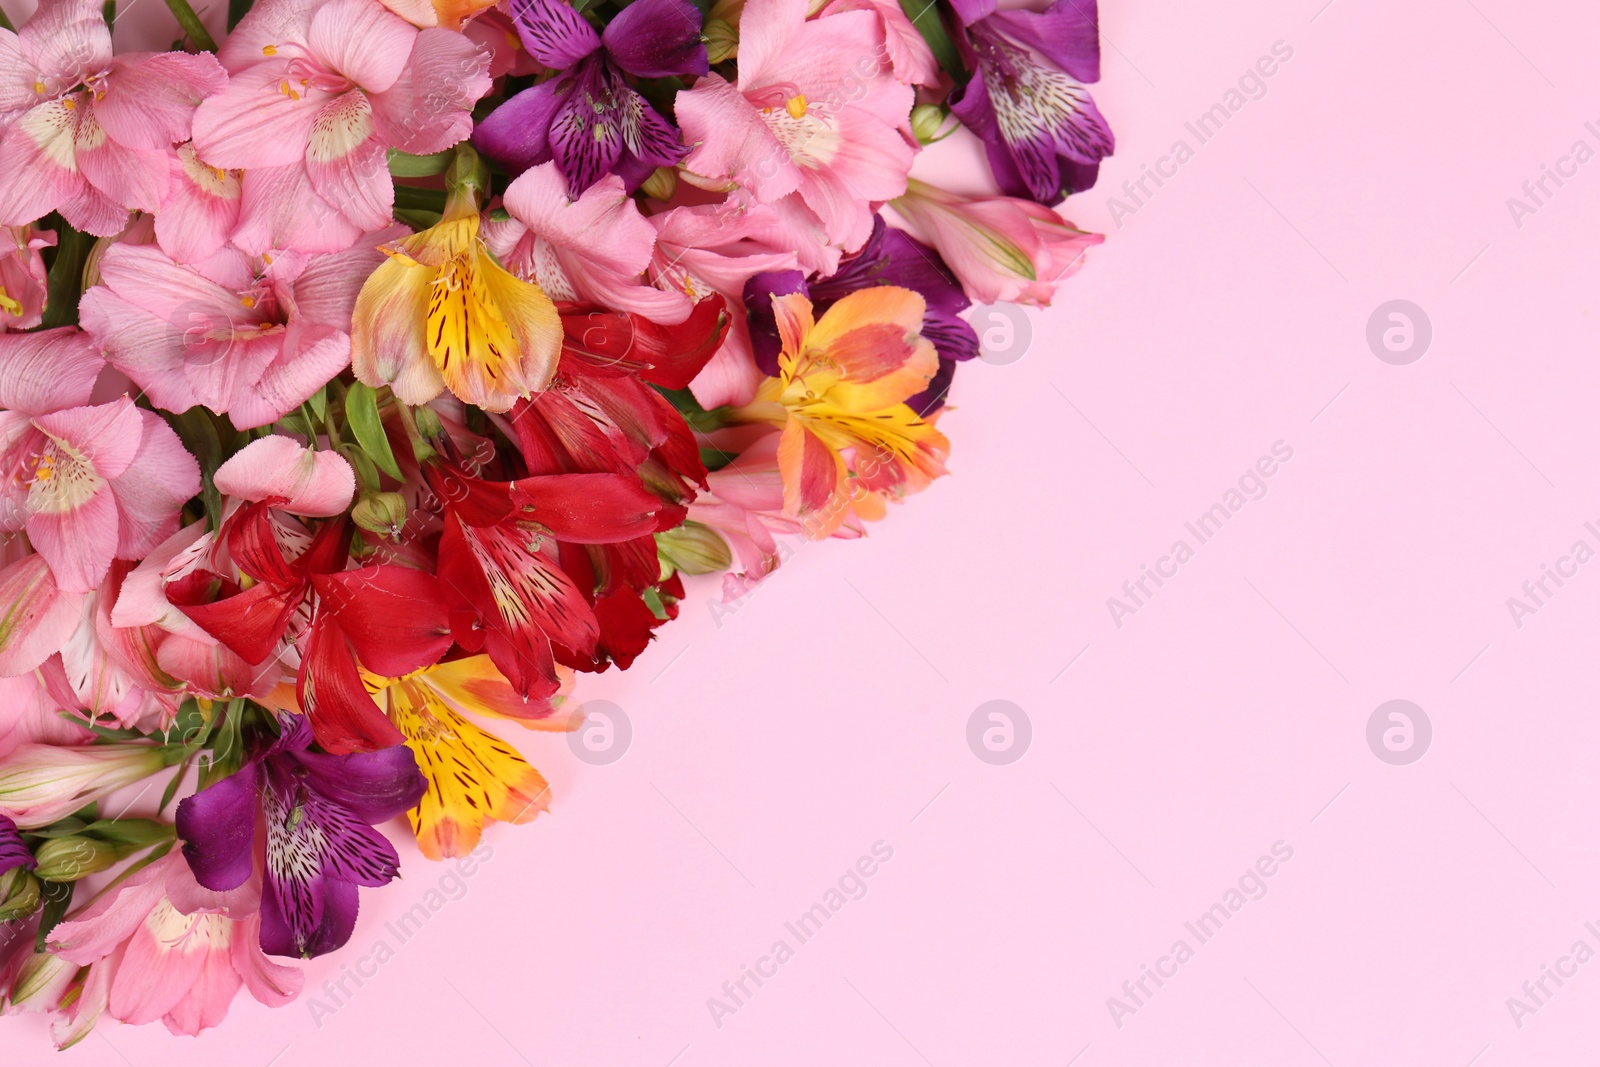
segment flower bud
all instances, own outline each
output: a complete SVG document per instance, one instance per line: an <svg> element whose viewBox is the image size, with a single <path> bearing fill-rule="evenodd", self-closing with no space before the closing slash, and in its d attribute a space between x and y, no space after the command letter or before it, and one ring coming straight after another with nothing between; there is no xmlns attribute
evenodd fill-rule
<svg viewBox="0 0 1600 1067"><path fill-rule="evenodd" d="M56 882L71 882L109 868L121 858L122 851L116 845L89 837L69 836L47 840L36 853L37 865L34 873L40 880Z"/></svg>
<svg viewBox="0 0 1600 1067"><path fill-rule="evenodd" d="M443 428L438 416L430 407L422 406L415 409L413 413L414 422L418 432L424 439L434 439L440 437L443 433Z"/></svg>
<svg viewBox="0 0 1600 1067"><path fill-rule="evenodd" d="M40 883L38 878L27 869L16 867L0 875L0 922L7 922L27 917L36 910L40 902Z"/></svg>
<svg viewBox="0 0 1600 1067"><path fill-rule="evenodd" d="M738 34L736 26L720 18L712 17L706 21L702 32L702 36L706 44L708 63L715 65L735 56L738 48Z"/></svg>
<svg viewBox="0 0 1600 1067"><path fill-rule="evenodd" d="M127 743L111 745L63 746L24 743L0 760L0 805L22 829L32 829L50 825L89 804L160 771L177 759L182 747Z"/></svg>
<svg viewBox="0 0 1600 1067"><path fill-rule="evenodd" d="M921 145L929 145L940 139L940 130L945 125L948 115L944 108L935 104L919 104L913 108L911 115L911 125L913 133Z"/></svg>
<svg viewBox="0 0 1600 1067"><path fill-rule="evenodd" d="M640 188L649 197L660 200L667 200L671 198L677 189L677 172L675 167L658 167L642 184Z"/></svg>
<svg viewBox="0 0 1600 1067"><path fill-rule="evenodd" d="M656 534L658 553L664 564L687 574L703 574L727 570L732 564L731 550L719 534L708 526L693 522L688 522L669 531Z"/></svg>
<svg viewBox="0 0 1600 1067"><path fill-rule="evenodd" d="M362 497L352 510L352 519L361 529L375 533L390 540L396 540L402 531L407 517L407 508L403 497L397 492L382 492Z"/></svg>

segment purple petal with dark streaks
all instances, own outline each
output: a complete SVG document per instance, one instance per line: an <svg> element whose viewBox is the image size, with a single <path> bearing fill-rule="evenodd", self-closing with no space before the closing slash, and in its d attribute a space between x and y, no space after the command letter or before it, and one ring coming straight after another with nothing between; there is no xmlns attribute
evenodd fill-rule
<svg viewBox="0 0 1600 1067"><path fill-rule="evenodd" d="M1057 0L1041 12L1018 10L998 12L990 17L989 24L997 26L1002 33L1048 58L1058 67L1080 82L1092 83L1099 80L1101 55L1099 41L1096 0Z"/></svg>
<svg viewBox="0 0 1600 1067"><path fill-rule="evenodd" d="M611 171L623 152L623 135L613 113L607 87L603 60L589 59L578 70L574 87L558 105L551 124L550 143L553 155L574 197Z"/></svg>
<svg viewBox="0 0 1600 1067"><path fill-rule="evenodd" d="M513 21L525 48L541 65L554 70L565 70L600 48L600 37L578 12L561 0L511 0L510 9Z"/></svg>
<svg viewBox="0 0 1600 1067"><path fill-rule="evenodd" d="M296 761L303 770L305 784L319 796L342 807L369 824L375 824L398 816L416 805L427 791L427 780L418 768L412 751L404 744L369 752L340 755L306 752L298 754Z"/></svg>

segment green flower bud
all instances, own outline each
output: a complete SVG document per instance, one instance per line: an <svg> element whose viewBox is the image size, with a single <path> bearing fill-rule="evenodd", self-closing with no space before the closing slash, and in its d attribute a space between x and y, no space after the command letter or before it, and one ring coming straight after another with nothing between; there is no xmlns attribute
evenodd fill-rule
<svg viewBox="0 0 1600 1067"><path fill-rule="evenodd" d="M33 873L23 867L15 867L0 876L0 923L30 916L40 904L40 881Z"/></svg>
<svg viewBox="0 0 1600 1067"><path fill-rule="evenodd" d="M430 407L422 406L413 410L414 423L419 434L426 439L434 439L440 437L443 433L442 425L437 414Z"/></svg>
<svg viewBox="0 0 1600 1067"><path fill-rule="evenodd" d="M352 510L352 518L358 527L391 540L398 539L407 519L407 509L403 496L394 492L382 492L362 497Z"/></svg>
<svg viewBox="0 0 1600 1067"><path fill-rule="evenodd" d="M921 104L914 107L911 116L912 131L921 145L928 145L941 139L940 129L945 125L948 115L944 108L935 104Z"/></svg>
<svg viewBox="0 0 1600 1067"><path fill-rule="evenodd" d="M107 869L121 859L121 850L114 844L97 839L77 836L48 839L36 853L37 866L34 874L43 881L70 882Z"/></svg>
<svg viewBox="0 0 1600 1067"><path fill-rule="evenodd" d="M661 200L667 200L671 198L677 189L677 173L676 168L668 167L658 167L642 184L640 188L649 197Z"/></svg>
<svg viewBox="0 0 1600 1067"><path fill-rule="evenodd" d="M730 548L719 534L708 526L693 522L686 522L682 526L656 535L659 556L665 565L687 574L704 574L726 570L732 565L732 556Z"/></svg>
<svg viewBox="0 0 1600 1067"><path fill-rule="evenodd" d="M706 46L709 64L715 65L735 56L738 48L738 32L736 26L721 18L713 17L706 20L702 33Z"/></svg>

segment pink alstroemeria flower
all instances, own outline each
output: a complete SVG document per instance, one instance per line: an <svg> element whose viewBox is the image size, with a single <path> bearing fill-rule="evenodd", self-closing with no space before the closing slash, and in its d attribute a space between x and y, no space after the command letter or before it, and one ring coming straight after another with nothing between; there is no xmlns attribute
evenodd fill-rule
<svg viewBox="0 0 1600 1067"><path fill-rule="evenodd" d="M158 247L119 244L109 248L98 264L102 283L85 293L81 305L83 327L101 345L110 363L131 378L159 408L181 412L198 404L229 418L239 430L266 425L295 409L349 364L351 312L363 281L385 258L375 245L406 233L394 228L374 235L346 251L322 255L283 253L257 259L229 249L192 266L180 265Z"/></svg>
<svg viewBox="0 0 1600 1067"><path fill-rule="evenodd" d="M111 37L99 0L42 0L37 12L18 33L0 29L0 189L0 225L23 225L57 208L73 226L99 236L113 236L126 225L130 209L154 212L163 205L170 185L172 145L187 139L196 105L226 84L226 73L210 53L130 53L113 57Z"/></svg>
<svg viewBox="0 0 1600 1067"><path fill-rule="evenodd" d="M267 1006L282 1006L297 997L305 979L298 968L269 960L259 947L260 884L252 879L238 889L219 894L198 885L181 853L176 850L143 868L51 931L48 947L58 957L76 966L110 965L103 1010L113 1019L133 1025L162 1020L173 1034L195 1035L220 1023L241 986Z"/></svg>
<svg viewBox="0 0 1600 1067"><path fill-rule="evenodd" d="M884 25L877 11L843 11L807 21L807 0L749 0L741 17L737 85L713 72L676 97L676 112L685 140L695 146L683 164L691 181L711 187L728 180L748 188L761 202L772 204L793 193L817 217L829 241L851 252L865 242L872 232L874 204L901 195L916 149L908 124L914 90L896 79L884 45Z"/></svg>
<svg viewBox="0 0 1600 1067"><path fill-rule="evenodd" d="M892 204L916 237L935 248L973 301L983 304L1008 302L1048 307L1058 283L1079 269L1089 248L1104 242L1104 235L1078 230L1049 208L1027 200L1003 196L965 197L912 179L904 196Z"/></svg>
<svg viewBox="0 0 1600 1067"><path fill-rule="evenodd" d="M650 262L657 232L641 213L618 175L605 175L572 200L567 182L553 160L527 170L507 187L503 202L510 219L486 217L480 231L485 244L511 273L538 285L551 300L588 302L638 315L667 326L681 323L693 309L695 300L681 292L666 292L646 284L641 275Z"/></svg>
<svg viewBox="0 0 1600 1067"><path fill-rule="evenodd" d="M47 276L40 249L56 245L56 234L52 231L35 229L29 226L0 227L0 332L29 329L41 323L47 288Z"/></svg>
<svg viewBox="0 0 1600 1067"><path fill-rule="evenodd" d="M0 531L23 531L48 567L56 589L66 593L86 593L100 584L114 559L139 559L178 527L180 506L200 490L199 466L160 415L137 408L127 396L102 404L90 404L94 383L105 365L88 336L70 327L41 332L0 335L0 416ZM0 588L13 569L33 565L26 559L0 573ZM0 601L7 612L21 609L21 602Z"/></svg>
<svg viewBox="0 0 1600 1067"><path fill-rule="evenodd" d="M775 223L772 210L734 197L719 204L675 208L649 218L658 233L648 274L658 287L698 300L716 292L728 301L730 327L722 345L689 386L698 402L705 408L749 403L765 375L754 362L743 296L746 282L757 273L795 269L798 259L793 251L780 251L761 238Z"/></svg>
<svg viewBox="0 0 1600 1067"><path fill-rule="evenodd" d="M491 88L487 55L463 34L440 28L418 29L374 0L260 0L221 46L219 57L232 76L225 91L205 102L195 116L193 145L199 159L213 168L245 168L240 224L233 241L252 253L291 247L306 251L337 251L351 244L361 232L381 229L390 223L395 191L387 165L388 148L423 155L446 149L472 133L471 107Z"/></svg>

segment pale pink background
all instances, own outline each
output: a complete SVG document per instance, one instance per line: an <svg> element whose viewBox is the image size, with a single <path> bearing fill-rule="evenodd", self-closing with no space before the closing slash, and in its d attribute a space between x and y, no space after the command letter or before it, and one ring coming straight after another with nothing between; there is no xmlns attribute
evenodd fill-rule
<svg viewBox="0 0 1600 1067"><path fill-rule="evenodd" d="M1518 1029L1505 1003L1600 920L1599 561L1587 566L1519 629L1505 602L1600 519L1600 373L1593 355L1600 161L1591 163L1518 229L1505 202L1600 120L1593 6L1484 0L1166 3L1104 2L1105 78L1094 92L1120 138L1097 189L1068 203L1068 216L1110 236L1050 311L1027 314L1035 340L1014 364L963 368L947 418L954 476L895 512L867 541L807 546L720 627L705 583L634 671L584 679L580 697L614 700L633 719L633 748L613 766L586 767L558 737L523 739L556 788L555 812L530 826L492 831L493 858L320 1028L306 1002L271 1012L242 997L225 1026L191 1042L152 1028L108 1027L69 1056L81 1064L454 1063L659 1067L860 1065L1559 1065L1589 1062L1600 1003L1600 962L1589 963ZM1138 614L1116 628L1104 603L1280 439L1295 456ZM1280 839L1294 859L1119 1030L1105 1003L1213 903ZM719 1029L706 1002L757 958L877 840L895 853L853 901ZM1294 58L1120 228L1106 198L1158 158L1278 40ZM363 896L366 911L348 950L309 965L308 994L389 939L383 925L437 887L441 873L407 848L404 882ZM1431 751L1410 767L1380 763L1364 741L1368 715L1393 697L1420 703L1435 727ZM1418 302L1434 323L1432 350L1410 367L1380 363L1364 341L1371 311L1394 297ZM1015 701L1033 720L1032 748L1012 766L986 766L966 746L967 717L989 699ZM7 1019L6 1055L45 1062L42 1027ZM960 145L923 161L927 176L972 186ZM158 0L138 0L157 40L168 32Z"/></svg>

